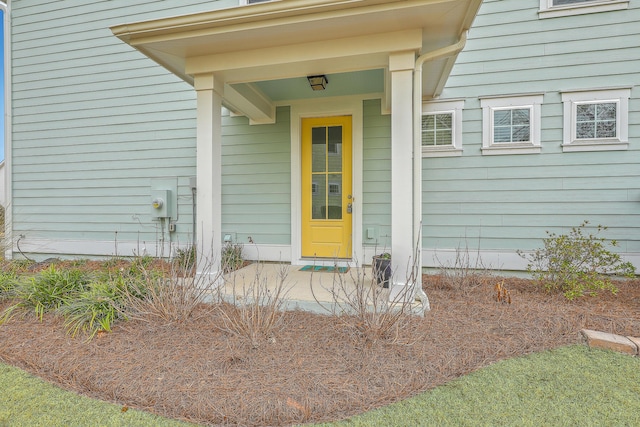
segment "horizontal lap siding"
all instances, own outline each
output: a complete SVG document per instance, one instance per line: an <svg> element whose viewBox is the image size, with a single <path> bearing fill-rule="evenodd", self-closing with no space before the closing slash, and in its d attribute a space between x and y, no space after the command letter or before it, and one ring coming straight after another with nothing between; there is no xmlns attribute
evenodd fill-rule
<svg viewBox="0 0 640 427"><path fill-rule="evenodd" d="M391 222L391 128L389 115L382 115L380 100L364 101L363 110L363 142L364 146L363 155L363 201L362 205L363 213L363 243L368 246L375 246L381 250L390 248ZM367 229L374 229L373 238L368 238Z"/></svg>
<svg viewBox="0 0 640 427"><path fill-rule="evenodd" d="M537 19L539 2L535 0L484 1L470 34L466 48L459 56L441 98L466 98L463 116L463 156L456 158L431 158L423 160L423 198L424 248L447 248L466 247L493 250L527 250L539 247L546 231L564 233L584 220L608 226L605 237L619 240L621 252L640 252L640 88L634 87L631 93L629 120L629 151L562 153L563 124L561 90L631 87L640 84L640 9L636 2L630 2L629 10L545 19ZM545 93L542 108L542 150L541 154L486 156L481 155L482 126L479 96L516 95L522 93Z"/></svg>
<svg viewBox="0 0 640 427"><path fill-rule="evenodd" d="M12 2L13 76L12 96L13 130L13 226L16 235L24 235L25 240L44 239L111 240L117 238L123 240L153 241L158 239L158 223L151 220L150 191L154 179L174 178L178 185L178 232L172 239L183 242L191 240L192 199L188 178L196 175L196 102L193 88L111 34L109 27L116 24L196 12L235 5L237 1L188 0L179 2L153 1L92 1L68 0L53 2L22 0Z"/></svg>
<svg viewBox="0 0 640 427"><path fill-rule="evenodd" d="M291 155L290 112L288 107L277 108L277 119L275 124L250 126L247 118L224 116L223 121L223 182L222 211L223 233L229 233L235 241L246 244L250 239L257 244L289 245L291 241Z"/></svg>

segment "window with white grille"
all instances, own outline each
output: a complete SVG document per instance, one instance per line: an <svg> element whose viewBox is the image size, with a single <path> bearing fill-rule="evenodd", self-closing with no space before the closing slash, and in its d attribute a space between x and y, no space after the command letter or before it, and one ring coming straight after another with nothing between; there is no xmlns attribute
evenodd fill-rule
<svg viewBox="0 0 640 427"><path fill-rule="evenodd" d="M564 123L563 124L563 151L588 151L623 150L628 148L628 106L630 94L630 88L622 88L618 89L605 89L589 91L575 91L562 93Z"/></svg>
<svg viewBox="0 0 640 427"><path fill-rule="evenodd" d="M423 103L422 109L421 130L422 151L423 157L443 157L458 156L462 155L462 114L464 106L464 100L439 100Z"/></svg>
<svg viewBox="0 0 640 427"><path fill-rule="evenodd" d="M481 98L481 105L483 112L483 140L482 153L486 155L507 154L529 154L538 153L542 150L540 137L541 129L541 106L544 97L541 93L536 95L504 96Z"/></svg>

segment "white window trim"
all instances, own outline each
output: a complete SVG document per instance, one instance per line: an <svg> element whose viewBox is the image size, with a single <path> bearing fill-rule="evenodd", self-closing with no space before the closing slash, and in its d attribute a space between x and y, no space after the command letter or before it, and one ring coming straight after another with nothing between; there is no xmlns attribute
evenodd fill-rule
<svg viewBox="0 0 640 427"><path fill-rule="evenodd" d="M483 134L482 155L527 154L536 154L541 152L541 106L544 98L544 94L530 94L528 95L507 96L493 97L486 97L480 99L483 112ZM493 123L493 111L501 109L524 109L529 108L531 112L530 133L530 141L521 143L493 143L493 136L494 132Z"/></svg>
<svg viewBox="0 0 640 427"><path fill-rule="evenodd" d="M563 152L592 151L603 151L628 150L629 101L631 90L630 88L617 88L613 89L601 89L585 91L562 92L563 112ZM578 140L576 137L576 106L582 102L596 103L615 102L618 106L617 111L616 138L612 138L588 140Z"/></svg>
<svg viewBox="0 0 640 427"><path fill-rule="evenodd" d="M549 18L584 14L619 10L628 9L629 0L599 0L587 1L583 3L577 3L558 6L553 6L553 0L540 0L539 18Z"/></svg>
<svg viewBox="0 0 640 427"><path fill-rule="evenodd" d="M432 101L423 103L422 108L422 115L431 114L435 114L452 113L452 145L442 146L422 146L422 157L452 157L461 156L463 151L462 144L462 112L464 108L464 100L445 100L443 101Z"/></svg>
<svg viewBox="0 0 640 427"><path fill-rule="evenodd" d="M255 4L266 3L272 1L277 1L275 0L264 0L253 3L249 3L249 1L247 0L239 0L239 5L250 5Z"/></svg>

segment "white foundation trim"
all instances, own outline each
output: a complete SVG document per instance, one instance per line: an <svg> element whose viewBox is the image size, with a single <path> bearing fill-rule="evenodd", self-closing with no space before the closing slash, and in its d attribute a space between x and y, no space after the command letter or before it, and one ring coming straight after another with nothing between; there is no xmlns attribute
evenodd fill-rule
<svg viewBox="0 0 640 427"><path fill-rule="evenodd" d="M183 249L188 247L189 243L165 243L164 248L157 242L117 241L117 253L115 241L43 239L29 239L28 237L20 240L20 249L30 257L37 253L42 258L50 257L79 258L98 258L116 256L129 257L137 255L159 256L163 250L168 257L171 250ZM422 259L424 268L435 269L455 265L457 252L464 252L464 256L468 255L468 265L490 270L513 271L526 271L527 261L514 251L494 250L479 250L471 248L467 250L422 248ZM291 260L292 247L288 245L264 245L246 244L243 248L244 259L255 261L276 262L287 262ZM362 267L371 265L372 258L376 253L374 246L366 246L361 249L362 257L353 259L350 263L344 262L337 264ZM640 271L640 253L621 253L623 260L632 262ZM316 260L314 265L334 265L334 260L328 260L321 262ZM313 264L314 260L302 259L299 264L292 263L292 265L300 265ZM13 247L14 258L21 257L15 241ZM405 278L398 276L396 280L400 281Z"/></svg>
<svg viewBox="0 0 640 427"><path fill-rule="evenodd" d="M248 244L243 244L243 255L244 259L255 261L278 262L290 262L291 258L291 247L290 245Z"/></svg>
<svg viewBox="0 0 640 427"><path fill-rule="evenodd" d="M20 251L31 257L34 253L51 256L62 256L66 258L81 257L89 258L96 257L108 257L115 256L130 257L138 255L147 255L155 257L163 256L168 257L178 248L187 248L189 244L170 243L166 242L162 244L158 242L132 241L117 241L113 240L105 241L93 240L31 239L27 237L19 239L15 239L13 243L13 258L21 258Z"/></svg>
<svg viewBox="0 0 640 427"><path fill-rule="evenodd" d="M497 271L526 271L528 262L527 260L516 253L516 251L494 250L480 250L472 248L456 250L457 249L443 249L423 248L422 252L423 268L433 268L452 267L456 265L456 258L461 259L472 269L476 268ZM640 253L621 253L623 260L632 262L637 269L640 269ZM525 256L529 254L533 251L524 251Z"/></svg>

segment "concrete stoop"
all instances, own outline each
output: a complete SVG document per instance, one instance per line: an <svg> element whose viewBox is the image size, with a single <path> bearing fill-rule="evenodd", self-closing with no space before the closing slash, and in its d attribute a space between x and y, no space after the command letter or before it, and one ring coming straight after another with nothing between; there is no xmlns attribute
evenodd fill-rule
<svg viewBox="0 0 640 427"><path fill-rule="evenodd" d="M635 356L640 356L640 338L623 336L594 330L582 329L581 334L590 348L596 348L612 350L618 352Z"/></svg>

